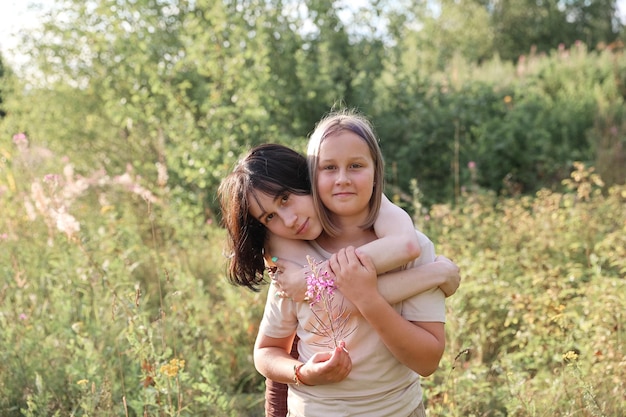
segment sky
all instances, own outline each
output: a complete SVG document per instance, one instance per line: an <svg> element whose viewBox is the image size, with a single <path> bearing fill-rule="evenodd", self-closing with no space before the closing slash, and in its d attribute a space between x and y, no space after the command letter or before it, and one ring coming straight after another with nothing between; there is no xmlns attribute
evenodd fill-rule
<svg viewBox="0 0 626 417"><path fill-rule="evenodd" d="M18 41L17 36L22 29L28 28L37 27L37 18L38 14L37 10L29 7L35 1L29 0L0 0L0 49L4 57L9 63L18 62L23 63L26 59L11 52L11 49L18 45ZM39 0L35 2L40 4L44 7L48 7L55 2L52 0Z"/></svg>
<svg viewBox="0 0 626 417"><path fill-rule="evenodd" d="M40 12L36 8L30 7L34 4L41 5L43 9L49 8L54 2L54 0L0 0L0 51L2 51L3 56L9 64L22 64L26 62L26 58L11 51L18 45L18 40L16 35L26 28L30 28L37 27L38 22L37 17ZM618 8L620 11L621 20L626 23L626 0L618 0Z"/></svg>

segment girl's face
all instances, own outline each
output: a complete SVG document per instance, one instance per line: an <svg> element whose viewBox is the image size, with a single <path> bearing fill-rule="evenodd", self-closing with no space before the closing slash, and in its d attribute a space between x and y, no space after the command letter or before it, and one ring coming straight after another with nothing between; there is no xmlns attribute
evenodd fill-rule
<svg viewBox="0 0 626 417"><path fill-rule="evenodd" d="M266 226L269 231L276 235L287 239L306 240L314 240L322 233L322 226L317 215L314 210L313 199L311 195L300 195L287 192L276 197L263 193L249 194L247 197L250 202L250 214Z"/></svg>
<svg viewBox="0 0 626 417"><path fill-rule="evenodd" d="M317 178L317 188L321 200L327 209L336 216L340 216L345 219L349 217L361 222L369 214L369 203L373 193L375 164L370 151L365 141L359 135L347 130L343 130L325 139L321 144L318 157Z"/></svg>

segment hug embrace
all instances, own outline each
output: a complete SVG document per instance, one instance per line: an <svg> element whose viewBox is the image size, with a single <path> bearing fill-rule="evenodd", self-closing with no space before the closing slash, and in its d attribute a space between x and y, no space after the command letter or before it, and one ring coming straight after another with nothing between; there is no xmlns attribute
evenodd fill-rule
<svg viewBox="0 0 626 417"><path fill-rule="evenodd" d="M428 376L436 370L445 348L445 297L453 294L461 283L458 267L444 256L436 256L433 243L415 228L409 215L384 195L384 165L378 139L369 120L355 111L344 110L328 114L319 122L310 137L306 157L282 145L270 144L258 146L242 158L220 186L219 195L229 246L229 279L235 284L258 290L268 272L272 280L254 348L254 362L257 370L267 378L266 415L308 417L346 416L399 417L425 416L420 376ZM313 275L325 278L332 286L327 293L334 307L323 311L311 298ZM338 330L334 339L324 329Z"/></svg>

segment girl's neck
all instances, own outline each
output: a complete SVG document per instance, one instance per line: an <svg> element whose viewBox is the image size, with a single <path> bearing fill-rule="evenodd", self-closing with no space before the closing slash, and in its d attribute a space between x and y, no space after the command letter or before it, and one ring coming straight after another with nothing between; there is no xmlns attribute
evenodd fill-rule
<svg viewBox="0 0 626 417"><path fill-rule="evenodd" d="M376 239L376 236L372 228L368 229L363 229L357 226L352 226L348 227L342 227L338 236L332 237L324 232L322 234L316 241L323 249L329 252L334 253L340 249L349 246L359 247L368 243Z"/></svg>

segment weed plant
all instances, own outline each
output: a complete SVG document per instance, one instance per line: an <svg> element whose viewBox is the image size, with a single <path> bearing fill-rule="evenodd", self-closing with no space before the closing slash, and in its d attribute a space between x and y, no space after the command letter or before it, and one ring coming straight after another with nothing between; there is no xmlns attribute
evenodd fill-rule
<svg viewBox="0 0 626 417"><path fill-rule="evenodd" d="M428 408L434 416L617 416L626 413L626 341L624 337L624 313L626 309L626 187L617 185L607 190L594 170L575 163L575 168L562 193L542 190L533 197L499 199L470 187L474 191L465 193L463 201L455 210L445 206L434 207L424 223L426 231L437 243L438 252L449 256L459 264L464 278L459 291L448 300L447 351L439 371L425 381Z"/></svg>

